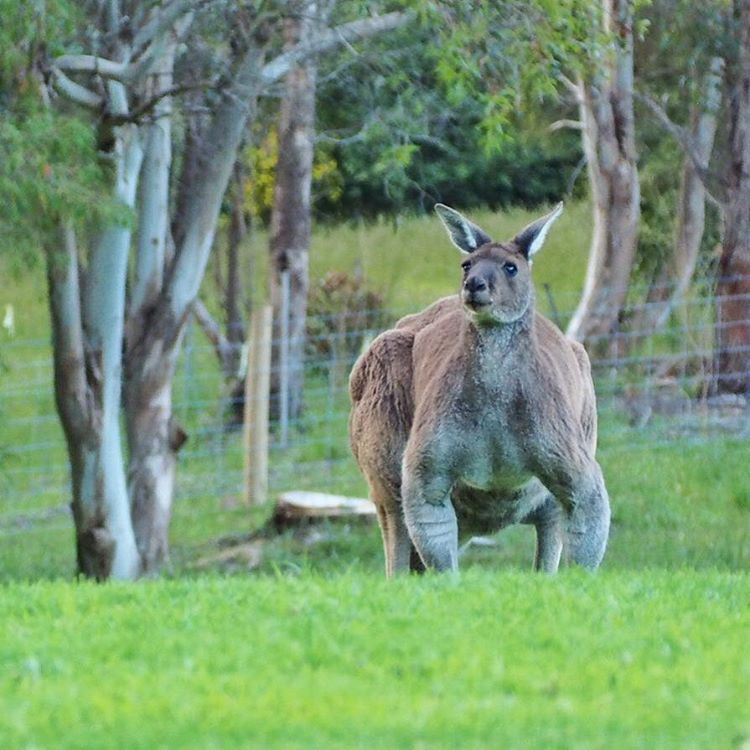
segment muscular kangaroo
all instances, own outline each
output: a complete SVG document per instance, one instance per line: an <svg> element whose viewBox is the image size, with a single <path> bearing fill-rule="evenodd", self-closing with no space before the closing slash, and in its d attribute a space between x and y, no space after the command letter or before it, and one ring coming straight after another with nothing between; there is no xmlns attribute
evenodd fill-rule
<svg viewBox="0 0 750 750"><path fill-rule="evenodd" d="M368 482L381 524L388 576L407 569L456 570L459 532L492 533L511 523L534 524L537 535L535 569L556 572L565 542L572 560L592 570L600 565L609 535L610 509L602 473L596 459L596 405L588 358L580 344L566 338L553 324L535 311L530 264L562 208L562 204L506 242L497 242L455 210L439 204L435 207L454 244L462 251L460 292L400 321L392 329L381 334L355 364L350 379L350 437L353 454Z"/></svg>

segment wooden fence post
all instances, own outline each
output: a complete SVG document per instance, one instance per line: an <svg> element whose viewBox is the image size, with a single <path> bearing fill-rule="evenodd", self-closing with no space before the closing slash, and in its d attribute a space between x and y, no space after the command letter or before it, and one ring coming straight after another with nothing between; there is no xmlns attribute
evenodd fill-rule
<svg viewBox="0 0 750 750"><path fill-rule="evenodd" d="M248 354L248 363L245 381L244 429L244 467L243 500L246 505L258 505L266 502L268 489L269 400L272 328L272 307L268 304L254 310L251 320Z"/></svg>
<svg viewBox="0 0 750 750"><path fill-rule="evenodd" d="M278 374L279 422L279 443L281 448L286 448L288 440L289 412L289 364L290 342L289 338L290 308L290 272L286 270L281 273L281 295L278 350L278 364L279 370Z"/></svg>

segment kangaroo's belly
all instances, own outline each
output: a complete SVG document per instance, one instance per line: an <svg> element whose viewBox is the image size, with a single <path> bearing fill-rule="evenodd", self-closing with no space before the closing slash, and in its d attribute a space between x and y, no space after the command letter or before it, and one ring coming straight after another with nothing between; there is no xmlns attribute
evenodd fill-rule
<svg viewBox="0 0 750 750"><path fill-rule="evenodd" d="M452 500L457 516L461 533L492 533L501 529L508 525L520 522L545 501L548 491L538 479L531 477L516 483L507 480L491 486L481 488L462 481L457 482L452 493Z"/></svg>

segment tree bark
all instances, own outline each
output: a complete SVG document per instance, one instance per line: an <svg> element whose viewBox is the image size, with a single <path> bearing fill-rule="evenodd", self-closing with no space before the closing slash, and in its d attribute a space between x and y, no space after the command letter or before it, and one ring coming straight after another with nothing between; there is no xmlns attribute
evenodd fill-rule
<svg viewBox="0 0 750 750"><path fill-rule="evenodd" d="M271 375L271 398L272 414L279 416L279 407L283 397L281 389L284 382L287 389L286 399L290 418L299 418L303 405L305 327L309 281L309 251L311 232L311 192L314 151L317 61L312 57L290 69L286 78L285 93L281 105L279 133L279 151L271 223L270 251L272 264L271 291L274 324ZM310 37L318 20L318 3L314 0L304 0L299 17L286 21L286 49L291 49L302 39ZM282 308L282 277L286 272L289 280L288 309ZM280 340L283 327L288 333L288 358L282 363ZM288 325L282 325L282 315L287 315ZM286 377L282 377L282 364L287 368Z"/></svg>
<svg viewBox="0 0 750 750"><path fill-rule="evenodd" d="M648 298L649 305L638 328L645 333L662 328L689 288L696 266L705 228L706 190L700 171L707 173L713 149L717 125L717 115L721 102L721 88L724 64L723 57L714 57L702 84L702 95L699 102L691 108L690 127L689 132L694 154L685 154L676 211L674 241L671 255L657 274ZM699 166L694 163L695 157L699 160Z"/></svg>
<svg viewBox="0 0 750 750"><path fill-rule="evenodd" d="M242 347L246 333L246 323L244 314L245 302L248 296L243 290L243 273L241 263L241 249L248 232L244 206L245 176L241 160L235 163L231 196L231 212L227 238L225 306L226 335L231 347L231 358L224 373L227 379L236 378L238 374ZM248 279L252 277L252 269L247 274Z"/></svg>
<svg viewBox="0 0 750 750"><path fill-rule="evenodd" d="M168 533L171 516L177 454L187 439L187 435L172 415L172 383L180 342L172 339L172 331L167 331L160 335L158 330L152 330L149 336L128 351L125 393L125 408L129 453L128 485L133 523L142 574L153 575L167 562L169 555ZM152 321L152 325L158 326L158 321Z"/></svg>
<svg viewBox="0 0 750 750"><path fill-rule="evenodd" d="M738 57L728 65L728 74L730 105L730 155L727 176L725 227L716 293L717 317L715 351L715 387L720 392L747 393L750 388L750 0L735 0L735 18L738 23Z"/></svg>
<svg viewBox="0 0 750 750"><path fill-rule="evenodd" d="M166 249L169 226L169 179L171 167L171 130L172 104L170 96L162 96L154 109L152 121L144 125L147 145L143 163L138 221L139 232L134 287L128 316L125 349L124 411L129 454L127 481L133 527L139 555L141 574L154 574L168 558L168 532L171 515L177 452L188 437L173 418L171 386L181 334L154 315L163 288L167 259ZM172 87L175 55L179 30L175 29L168 35L153 72L145 85L149 96L160 96ZM181 26L190 22L188 17L179 22Z"/></svg>
<svg viewBox="0 0 750 750"><path fill-rule="evenodd" d="M130 232L126 227L114 226L103 231L96 240L83 289L80 280L75 239L70 228L64 230L62 252L50 249L47 254L49 294L52 323L56 405L66 438L71 469L73 517L76 529L77 566L79 574L101 580L108 578L133 579L139 575L139 562L131 520L119 431L124 300ZM117 131L113 154L116 165L116 197L127 206L133 205L142 152L136 127L130 126Z"/></svg>
<svg viewBox="0 0 750 750"><path fill-rule="evenodd" d="M625 302L637 245L640 210L640 192L636 161L633 103L633 48L631 3L627 0L604 0L604 20L606 28L614 37L609 59L604 69L590 81L579 80L577 87L584 152L586 156L593 206L593 234L582 296L568 326L567 333L574 338L594 344L617 328L620 313Z"/></svg>

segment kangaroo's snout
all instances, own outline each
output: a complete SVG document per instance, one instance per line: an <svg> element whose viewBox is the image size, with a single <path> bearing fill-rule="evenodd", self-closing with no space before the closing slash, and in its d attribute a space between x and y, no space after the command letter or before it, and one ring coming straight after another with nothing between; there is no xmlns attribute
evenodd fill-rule
<svg viewBox="0 0 750 750"><path fill-rule="evenodd" d="M474 276L476 277L471 277L466 281L465 288L468 292L473 293L484 291L488 290L488 284L483 278Z"/></svg>
<svg viewBox="0 0 750 750"><path fill-rule="evenodd" d="M492 303L491 294L492 281L481 274L477 273L468 276L463 283L462 294L462 301L468 306L474 309L480 308L488 305Z"/></svg>

